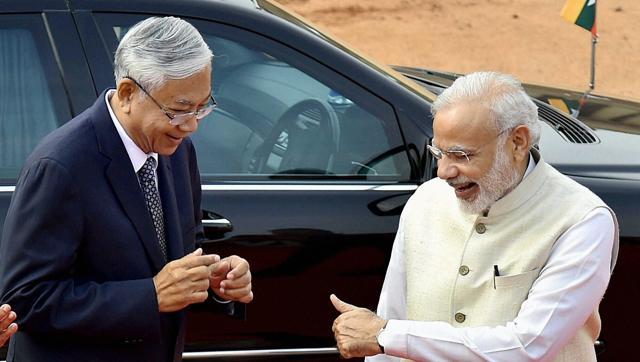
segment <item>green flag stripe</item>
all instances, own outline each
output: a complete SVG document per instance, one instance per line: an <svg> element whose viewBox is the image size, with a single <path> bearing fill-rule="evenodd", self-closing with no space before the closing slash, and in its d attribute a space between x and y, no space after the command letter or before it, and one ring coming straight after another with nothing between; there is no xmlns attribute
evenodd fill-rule
<svg viewBox="0 0 640 362"><path fill-rule="evenodd" d="M575 24L588 30L591 30L594 24L595 20L596 8L595 4L591 6L585 6L580 13L575 22Z"/></svg>

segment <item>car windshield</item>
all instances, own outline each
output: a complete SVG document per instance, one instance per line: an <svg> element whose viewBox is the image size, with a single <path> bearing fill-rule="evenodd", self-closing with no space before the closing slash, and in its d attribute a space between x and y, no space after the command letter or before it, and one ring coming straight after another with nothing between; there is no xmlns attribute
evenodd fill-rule
<svg viewBox="0 0 640 362"><path fill-rule="evenodd" d="M432 102L437 96L428 90L418 85L401 74L389 67L376 61L360 52L343 40L338 38L334 35L328 36L329 32L299 16L292 10L283 5L271 0L254 0L257 6L282 18L320 37L368 65L393 79L398 83L412 92Z"/></svg>

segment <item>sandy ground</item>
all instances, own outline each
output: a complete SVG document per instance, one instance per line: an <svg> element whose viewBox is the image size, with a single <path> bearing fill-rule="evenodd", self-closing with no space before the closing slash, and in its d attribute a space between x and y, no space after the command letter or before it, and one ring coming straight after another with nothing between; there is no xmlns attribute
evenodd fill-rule
<svg viewBox="0 0 640 362"><path fill-rule="evenodd" d="M513 74L525 82L558 86L582 91L588 87L590 75L591 37L589 32L564 20L560 15L565 0L277 0L349 44L380 61L389 64L408 65L463 73L480 70L496 70ZM600 37L596 52L595 93L605 94L640 100L640 0L598 0L598 27Z"/></svg>

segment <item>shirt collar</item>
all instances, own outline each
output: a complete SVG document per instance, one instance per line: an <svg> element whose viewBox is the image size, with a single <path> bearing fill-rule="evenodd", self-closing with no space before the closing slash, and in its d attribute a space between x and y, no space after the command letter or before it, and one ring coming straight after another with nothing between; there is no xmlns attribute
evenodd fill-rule
<svg viewBox="0 0 640 362"><path fill-rule="evenodd" d="M489 213L493 216L499 216L510 212L523 204L536 193L546 180L541 174L546 171L543 170L550 167L541 159L539 152L535 149L531 149L530 153L529 162L523 178L517 186L503 197L495 202L490 208Z"/></svg>
<svg viewBox="0 0 640 362"><path fill-rule="evenodd" d="M106 105L113 123L125 147L127 153L131 161L133 168L136 173L142 168L148 157L153 157L156 161L156 168L158 163L158 154L154 152L146 153L137 145L135 143L128 135L113 111L110 104L110 100L115 93L114 88L106 92L105 97Z"/></svg>
<svg viewBox="0 0 640 362"><path fill-rule="evenodd" d="M536 162L531 152L529 154L529 158L528 165L526 169L524 174L523 179L529 174L533 171L536 165Z"/></svg>
<svg viewBox="0 0 640 362"><path fill-rule="evenodd" d="M521 184L529 174L535 169L536 165L536 161L533 155L533 151L529 153L529 155L528 164L522 179L520 182ZM489 213L496 204L500 205L500 204L504 203L504 201L500 202L505 198L508 198L510 193L511 193L515 190L513 190L503 197L503 199L498 200L492 205L486 210L482 212L482 216L487 217ZM518 188L516 185L516 189Z"/></svg>

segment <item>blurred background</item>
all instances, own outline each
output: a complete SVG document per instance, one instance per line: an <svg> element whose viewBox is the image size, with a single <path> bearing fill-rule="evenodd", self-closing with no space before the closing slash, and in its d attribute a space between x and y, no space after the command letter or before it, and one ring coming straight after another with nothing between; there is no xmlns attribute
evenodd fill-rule
<svg viewBox="0 0 640 362"><path fill-rule="evenodd" d="M495 70L513 74L524 82L563 87L583 91L587 89L590 80L591 34L586 30L563 19L560 15L565 0L276 0L365 53L386 64L414 66L463 73L481 70ZM640 101L640 0L597 0L597 25L599 36L596 52L595 92Z"/></svg>

